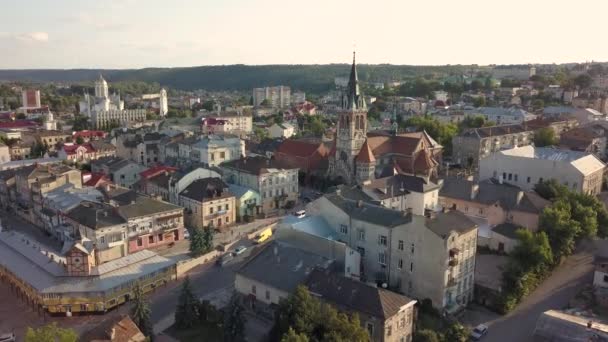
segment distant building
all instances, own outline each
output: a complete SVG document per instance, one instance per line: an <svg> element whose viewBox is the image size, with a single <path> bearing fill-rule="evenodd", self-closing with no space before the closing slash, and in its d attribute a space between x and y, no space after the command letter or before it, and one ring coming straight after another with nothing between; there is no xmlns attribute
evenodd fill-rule
<svg viewBox="0 0 608 342"><path fill-rule="evenodd" d="M252 96L253 96L253 105L257 107L261 105L261 104L266 99L270 106L276 108L284 108L288 106L291 102L291 91L290 87L284 86L277 86L275 87L254 88Z"/></svg>
<svg viewBox="0 0 608 342"><path fill-rule="evenodd" d="M215 229L222 230L226 227L234 225L236 221L236 207L235 196L230 191L227 184L223 182L220 178L204 178L195 180L183 190L180 193L180 197L179 204L186 209L185 217L189 227L200 229L211 227Z"/></svg>
<svg viewBox="0 0 608 342"><path fill-rule="evenodd" d="M532 190L537 183L544 180L556 179L561 184L575 191L588 194L596 195L601 192L605 164L592 154L581 152L527 146L496 152L480 161L479 174L479 180L485 180L491 178L514 185L526 190Z"/></svg>
<svg viewBox="0 0 608 342"><path fill-rule="evenodd" d="M91 162L91 170L93 173L105 175L110 181L119 186L131 189L133 185L140 180L140 173L146 169L144 166L135 162L118 157L111 156L100 158Z"/></svg>
<svg viewBox="0 0 608 342"><path fill-rule="evenodd" d="M41 101L40 90L30 89L24 89L22 92L22 106L26 108L40 108L41 106Z"/></svg>
<svg viewBox="0 0 608 342"><path fill-rule="evenodd" d="M236 136L224 135L210 135L206 136L203 136L191 146L191 160L207 166L216 166L224 162L242 158L245 154L245 142Z"/></svg>
<svg viewBox="0 0 608 342"><path fill-rule="evenodd" d="M205 134L235 134L240 135L252 132L253 128L253 121L251 113L239 110L237 111L227 111L209 114L201 119L201 131Z"/></svg>
<svg viewBox="0 0 608 342"><path fill-rule="evenodd" d="M497 107L481 107L479 108L465 110L465 115L472 116L483 116L486 120L491 121L498 125L518 124L535 119L537 116L520 108L512 107L507 108Z"/></svg>
<svg viewBox="0 0 608 342"><path fill-rule="evenodd" d="M278 123L274 123L273 125L268 128L269 137L272 138L289 138L294 135L295 135L295 127L292 125L287 123L283 123L279 124Z"/></svg>
<svg viewBox="0 0 608 342"><path fill-rule="evenodd" d="M107 132L103 131L89 130L83 130L81 131L76 131L72 133L72 138L74 143L75 142L79 139L77 138L82 138L84 142L88 142L92 140L99 140L104 138L107 136Z"/></svg>
<svg viewBox="0 0 608 342"><path fill-rule="evenodd" d="M302 103L306 101L306 93L302 91L296 91L291 94L291 103L296 104Z"/></svg>
<svg viewBox="0 0 608 342"><path fill-rule="evenodd" d="M90 161L105 157L112 157L116 155L116 148L112 144L101 141L92 141L81 145L74 143L64 143L58 153L59 158L72 162L85 163L89 163Z"/></svg>
<svg viewBox="0 0 608 342"><path fill-rule="evenodd" d="M492 77L499 80L504 79L527 80L532 76L536 75L536 68L533 66L503 66L501 67L494 67L492 70Z"/></svg>

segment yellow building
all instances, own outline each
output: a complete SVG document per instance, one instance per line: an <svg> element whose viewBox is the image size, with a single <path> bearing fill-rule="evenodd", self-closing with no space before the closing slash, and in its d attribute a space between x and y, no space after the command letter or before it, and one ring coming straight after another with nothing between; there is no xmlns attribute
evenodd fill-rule
<svg viewBox="0 0 608 342"><path fill-rule="evenodd" d="M36 309L53 313L60 313L70 316L74 313L85 313L104 312L130 299L135 285L138 282L146 293L176 278L176 270L175 261L162 257L151 251L145 250L99 265L95 263L95 251L90 245L90 241L78 241L63 255L56 254L38 242L18 233L10 231L0 233L0 281L8 283L13 290Z"/></svg>

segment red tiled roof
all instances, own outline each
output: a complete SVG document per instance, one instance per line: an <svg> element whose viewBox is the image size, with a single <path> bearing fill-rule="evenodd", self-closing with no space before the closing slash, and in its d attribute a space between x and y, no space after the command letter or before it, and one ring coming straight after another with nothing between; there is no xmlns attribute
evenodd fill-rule
<svg viewBox="0 0 608 342"><path fill-rule="evenodd" d="M16 121L4 122L0 122L0 128L14 128L29 127L33 127L38 125L36 122L28 120L14 120Z"/></svg>
<svg viewBox="0 0 608 342"><path fill-rule="evenodd" d="M96 187L101 183L106 182L110 182L110 181L104 174L98 173L91 173L91 178L83 184L86 186Z"/></svg>
<svg viewBox="0 0 608 342"><path fill-rule="evenodd" d="M160 165L159 165L146 170L140 173L140 176L145 179L148 179L166 171L170 173L172 173L178 170L177 168L168 166Z"/></svg>
<svg viewBox="0 0 608 342"><path fill-rule="evenodd" d="M227 122L227 120L212 118L214 117L211 117L207 118L203 118L201 119L201 123L204 125L225 125Z"/></svg>
<svg viewBox="0 0 608 342"><path fill-rule="evenodd" d="M91 145L88 143L86 143L81 145L75 144L64 144L63 147L64 152L69 155L75 154L77 150L79 147L83 147L86 149L86 153L91 153L95 151Z"/></svg>
<svg viewBox="0 0 608 342"><path fill-rule="evenodd" d="M83 131L79 131L73 132L73 138L81 137L85 138L98 137L102 138L106 136L108 134L107 133L103 131L91 130L81 130Z"/></svg>
<svg viewBox="0 0 608 342"><path fill-rule="evenodd" d="M275 153L282 153L302 157L308 157L314 154L320 147L321 143L316 143L307 141L303 141L291 139L287 139L281 143L277 149Z"/></svg>
<svg viewBox="0 0 608 342"><path fill-rule="evenodd" d="M356 158L357 163L358 162L365 163L371 163L375 162L375 158L370 149L368 144L368 140L366 139L359 153Z"/></svg>
<svg viewBox="0 0 608 342"><path fill-rule="evenodd" d="M428 154L426 150L421 150L416 158L414 162L414 171L419 172L423 172L435 167L438 163Z"/></svg>

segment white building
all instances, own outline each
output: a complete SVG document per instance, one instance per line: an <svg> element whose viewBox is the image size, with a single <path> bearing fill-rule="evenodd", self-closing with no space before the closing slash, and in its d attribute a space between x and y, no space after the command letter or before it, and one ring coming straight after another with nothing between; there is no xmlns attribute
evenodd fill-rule
<svg viewBox="0 0 608 342"><path fill-rule="evenodd" d="M278 123L274 123L273 125L268 128L269 136L271 138L289 138L294 135L295 135L295 127L292 125L287 123L283 123L279 124Z"/></svg>
<svg viewBox="0 0 608 342"><path fill-rule="evenodd" d="M542 147L525 146L496 152L480 160L479 173L479 180L484 180L492 178L514 185L526 190L533 190L534 186L541 181L553 179L575 191L591 194L599 194L601 190L605 164L595 156L589 153Z"/></svg>
<svg viewBox="0 0 608 342"><path fill-rule="evenodd" d="M257 107L266 99L272 107L277 108L283 108L288 107L291 102L291 92L290 87L284 86L278 86L274 87L254 88L253 91L253 105Z"/></svg>
<svg viewBox="0 0 608 342"><path fill-rule="evenodd" d="M202 138L198 141L190 146L192 150L190 156L193 161L199 162L209 166L216 166L224 162L238 159L245 155L245 142L238 137L232 136L209 135Z"/></svg>
<svg viewBox="0 0 608 342"><path fill-rule="evenodd" d="M465 110L464 112L466 116L483 116L486 120L491 121L498 125L517 124L532 120L536 118L536 115L530 113L522 109L514 107L505 108L499 107L482 107L478 108Z"/></svg>

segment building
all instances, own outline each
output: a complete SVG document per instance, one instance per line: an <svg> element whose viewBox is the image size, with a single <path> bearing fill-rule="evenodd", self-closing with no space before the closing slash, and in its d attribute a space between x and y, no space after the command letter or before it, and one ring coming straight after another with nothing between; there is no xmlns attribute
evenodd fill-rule
<svg viewBox="0 0 608 342"><path fill-rule="evenodd" d="M84 130L80 131L76 131L72 133L72 138L73 142L77 142L77 141L80 137L84 142L88 142L92 140L100 140L106 138L107 134L107 132L98 130Z"/></svg>
<svg viewBox="0 0 608 342"><path fill-rule="evenodd" d="M535 119L525 122L525 127L530 130L537 131L543 128L550 128L554 131L556 138L560 138L562 134L578 126L579 124L577 120L572 118L564 117L539 117Z"/></svg>
<svg viewBox="0 0 608 342"><path fill-rule="evenodd" d="M236 136L226 135L210 135L202 137L191 146L190 160L206 166L216 166L224 162L235 160L245 156L245 142Z"/></svg>
<svg viewBox="0 0 608 342"><path fill-rule="evenodd" d="M608 324L597 320L597 318L587 317L580 314L564 312L555 310L549 310L540 314L534 330L534 336L535 340L544 341L564 342L577 341L603 341L608 340Z"/></svg>
<svg viewBox="0 0 608 342"><path fill-rule="evenodd" d="M81 171L56 162L55 164L37 165L36 164L20 168L15 170L16 201L12 204L13 208L20 207L23 209L29 209L33 208L35 203L41 206L41 194L52 190L55 188L67 183L73 184L77 187L82 187Z"/></svg>
<svg viewBox="0 0 608 342"><path fill-rule="evenodd" d="M564 149L589 153L591 153L603 160L607 157L607 151L608 127L605 127L599 123L591 123L583 127L578 127L563 133L562 134L559 141L559 148Z"/></svg>
<svg viewBox="0 0 608 342"><path fill-rule="evenodd" d="M346 198L339 191L320 198L307 206L307 213L321 216L349 247L357 249L362 259L362 280L379 284L386 284L390 288L414 298L430 298L434 306L450 313L460 310L473 299L473 291L477 228L476 224L464 215L456 211L435 214L428 217L390 209L360 200L353 200Z"/></svg>
<svg viewBox="0 0 608 342"><path fill-rule="evenodd" d="M484 180L493 178L519 187L525 190L532 190L536 184L544 180L555 179L561 184L575 191L594 195L601 193L605 164L592 154L582 152L562 150L544 147L525 146L493 153L480 161L479 174L479 179Z"/></svg>
<svg viewBox="0 0 608 342"><path fill-rule="evenodd" d="M58 153L58 158L70 161L68 162L88 163L93 160L108 157L114 157L116 154L116 147L109 143L97 140L99 141L91 141L87 143L80 144L72 143L64 143Z"/></svg>
<svg viewBox="0 0 608 342"><path fill-rule="evenodd" d="M180 206L186 208L186 222L189 227L200 229L211 227L218 230L222 230L226 227L233 225L236 221L236 204L235 197L230 191L227 184L219 178L205 178L195 180L183 190L180 193Z"/></svg>
<svg viewBox="0 0 608 342"><path fill-rule="evenodd" d="M220 166L223 172L223 179L230 183L250 188L257 192L261 195L262 212L267 213L272 212L289 205L289 203L295 204L298 197L298 169L292 168L285 168L275 160L264 158L266 157L248 157L225 163Z"/></svg>
<svg viewBox="0 0 608 342"><path fill-rule="evenodd" d="M146 109L124 109L124 102L118 94L109 95L108 84L104 78L100 75L99 79L95 83L95 92L94 96L87 94L84 95L84 99L79 103L80 111L89 117L93 126L100 129L111 127L114 125L119 126L135 122L142 122L146 120Z"/></svg>
<svg viewBox="0 0 608 342"><path fill-rule="evenodd" d="M197 168L189 172L177 172L177 168L162 166L158 166L140 173L141 181L134 187L140 192L153 196L157 196L170 203L178 205L180 202L180 193L195 180L214 177L221 178L220 174L213 170L202 168Z"/></svg>
<svg viewBox="0 0 608 342"><path fill-rule="evenodd" d="M81 341L102 342L146 342L146 337L128 315L113 318L101 323L97 326L83 334L80 338Z"/></svg>
<svg viewBox="0 0 608 342"><path fill-rule="evenodd" d="M144 94L141 96L141 100L150 103L150 101L158 100L156 102L152 102L151 107L157 110L161 117L165 117L168 111L168 102L167 91L162 87L158 93L154 94Z"/></svg>
<svg viewBox="0 0 608 342"><path fill-rule="evenodd" d="M248 134L252 132L253 128L253 119L250 112L246 112L240 109L235 111L227 111L221 112L221 109L218 109L218 112L206 115L201 120L201 131L205 134L209 134L213 133L218 134L229 133L239 135Z"/></svg>
<svg viewBox="0 0 608 342"><path fill-rule="evenodd" d="M507 79L524 80L528 80L532 76L536 75L536 67L532 66L502 66L498 67L494 67L492 70L492 77L496 79Z"/></svg>
<svg viewBox="0 0 608 342"><path fill-rule="evenodd" d="M601 120L605 120L606 114L608 114L608 99L604 97L586 94L584 95L580 95L572 99L572 106L578 108L583 108L589 111L590 110L594 111L593 114Z"/></svg>
<svg viewBox="0 0 608 342"><path fill-rule="evenodd" d="M67 141L71 136L67 134L60 131L52 130L45 130L43 131L38 131L33 134L35 138L38 143L48 147L49 151L56 151L56 146L61 144Z"/></svg>
<svg viewBox="0 0 608 342"><path fill-rule="evenodd" d="M286 299L297 287L305 282L310 272L316 267L331 269L333 261L327 258L279 241L272 241L263 246L260 250L251 257L236 271L235 286L236 291L247 299L252 306L260 303L264 305L278 304L282 299Z"/></svg>
<svg viewBox="0 0 608 342"><path fill-rule="evenodd" d="M366 329L372 341L396 342L405 341L411 341L413 337L414 323L416 315L414 306L416 301L395 292L390 291L320 269L314 269L305 281L305 285L312 296L330 304L340 311L358 315L362 327Z"/></svg>
<svg viewBox="0 0 608 342"><path fill-rule="evenodd" d="M176 278L175 261L160 256L151 251L143 251L104 263L98 262L97 251L89 239L84 239L73 243L64 253L58 254L42 244L16 232L0 232L0 280L9 285L36 310L68 316L78 313L103 313L128 301L133 295L133 284L138 282L146 293Z"/></svg>
<svg viewBox="0 0 608 342"><path fill-rule="evenodd" d="M27 108L38 108L42 107L41 105L41 101L40 90L30 89L26 89L22 90L22 107Z"/></svg>
<svg viewBox="0 0 608 342"><path fill-rule="evenodd" d="M5 144L0 142L0 164L3 164L11 161L11 156L9 147Z"/></svg>
<svg viewBox="0 0 608 342"><path fill-rule="evenodd" d="M286 139L278 147L274 154L275 159L282 164L293 168L297 168L302 172L308 175L315 173L321 175L325 174L327 167L327 160L330 150L322 141L318 140L294 139Z"/></svg>
<svg viewBox="0 0 608 342"><path fill-rule="evenodd" d="M534 131L523 125L512 125L485 127L467 130L452 138L452 144L453 148L452 155L452 162L459 165L477 167L479 164L479 160L489 155L494 152L515 147L527 146L533 143Z"/></svg>
<svg viewBox="0 0 608 342"><path fill-rule="evenodd" d="M228 184L229 190L235 196L236 214L236 218L237 222L241 222L252 218L259 214L262 201L259 193L250 188L240 186L232 184Z"/></svg>
<svg viewBox="0 0 608 342"><path fill-rule="evenodd" d="M339 116L334 146L330 152L328 176L349 184L358 183L375 178L376 174L382 174L387 167L392 174L397 173L423 175L427 177L436 175L441 155L442 147L425 132L387 135L379 134L368 134L367 107L360 88L354 56L348 86L341 99L341 109Z"/></svg>
<svg viewBox="0 0 608 342"><path fill-rule="evenodd" d="M252 94L253 100L253 104L255 107L259 106L266 100L269 106L276 108L284 108L289 106L291 102L291 91L290 87L284 86L278 86L274 87L254 88Z"/></svg>
<svg viewBox="0 0 608 342"><path fill-rule="evenodd" d="M279 124L275 122L272 126L268 127L268 131L270 139L271 138L289 138L296 134L294 125L292 125L287 123L283 123Z"/></svg>
<svg viewBox="0 0 608 342"><path fill-rule="evenodd" d="M161 141L166 137L162 133L156 132L149 132L145 133L135 132L137 133L128 132L115 138L116 156L136 162L145 166L153 166L161 160Z"/></svg>
<svg viewBox="0 0 608 342"><path fill-rule="evenodd" d="M16 160L20 160L29 159L31 156L32 150L32 146L20 140L15 143L9 146L9 153L11 160L16 161Z"/></svg>
<svg viewBox="0 0 608 342"><path fill-rule="evenodd" d="M535 119L536 115L530 113L520 108L512 107L505 108L499 107L481 107L464 111L466 116L483 116L486 120L491 121L499 125L518 124Z"/></svg>
<svg viewBox="0 0 608 342"><path fill-rule="evenodd" d="M130 189L136 183L140 180L140 173L146 169L144 166L133 161L117 157L104 157L91 161L91 171L96 174L105 175L110 181L119 186Z"/></svg>

